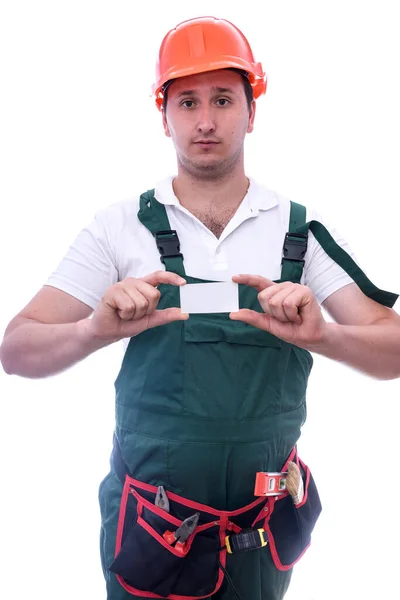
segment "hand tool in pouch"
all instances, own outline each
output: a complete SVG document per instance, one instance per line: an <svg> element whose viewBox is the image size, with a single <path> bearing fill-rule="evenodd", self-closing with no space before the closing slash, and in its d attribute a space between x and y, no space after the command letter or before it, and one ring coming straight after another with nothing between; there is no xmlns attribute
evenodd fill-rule
<svg viewBox="0 0 400 600"><path fill-rule="evenodd" d="M175 543L174 549L184 554L185 550L185 544L190 535L193 533L197 526L200 517L200 513L195 513L195 514L185 519L175 532L167 531L163 534L164 539L171 545Z"/></svg>
<svg viewBox="0 0 400 600"><path fill-rule="evenodd" d="M155 506L169 513L170 512L170 508L169 501L167 495L163 486L159 486L157 490L155 501Z"/></svg>
<svg viewBox="0 0 400 600"><path fill-rule="evenodd" d="M256 475L255 489L254 494L257 496L278 496L282 495L287 491L293 499L293 503L297 505L301 503L304 497L304 487L303 482L299 468L295 462L288 462L288 472L258 472Z"/></svg>

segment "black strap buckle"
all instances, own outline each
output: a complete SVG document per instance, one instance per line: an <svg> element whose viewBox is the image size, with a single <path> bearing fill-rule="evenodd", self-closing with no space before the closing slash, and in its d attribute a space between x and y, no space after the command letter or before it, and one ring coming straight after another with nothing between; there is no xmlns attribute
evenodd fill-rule
<svg viewBox="0 0 400 600"><path fill-rule="evenodd" d="M283 259L289 260L297 262L304 262L304 257L307 251L308 235L287 232L285 236L285 239L283 247Z"/></svg>
<svg viewBox="0 0 400 600"><path fill-rule="evenodd" d="M165 264L165 259L179 257L183 258L183 256L180 252L180 244L178 236L176 230L166 230L162 231L159 231L155 233L156 244L161 256L160 259L163 264Z"/></svg>

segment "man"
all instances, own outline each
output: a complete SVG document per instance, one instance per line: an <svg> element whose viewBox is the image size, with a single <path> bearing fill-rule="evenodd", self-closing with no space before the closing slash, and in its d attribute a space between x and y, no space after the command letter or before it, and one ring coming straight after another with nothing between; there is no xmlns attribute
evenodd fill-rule
<svg viewBox="0 0 400 600"><path fill-rule="evenodd" d="M310 350L346 364L379 379L400 377L400 318L391 308L397 297L374 287L351 259L348 247L332 229L329 234L313 215L245 176L243 138L254 129L256 99L266 91L266 80L260 63L255 62L247 41L237 28L225 20L201 18L184 22L166 35L161 46L154 92L166 135L171 137L177 155L178 173L141 197L103 210L80 235L47 284L8 326L0 354L5 371L28 377L41 377L62 371L100 348L120 340L130 339L116 384L116 431L111 470L99 488L102 519L101 553L109 600L152 597L275 600L282 599L289 585L292 566L307 547L309 535L321 507L307 467L298 459L295 448L305 416L305 391L312 362ZM293 502L291 496L254 498L254 485L257 472L281 471L290 461L298 465L305 489L300 502ZM189 315L180 310L185 290L199 287L214 309ZM222 310L214 282L236 282L221 285L232 304L239 294L239 310ZM326 323L319 306L323 305L336 322ZM240 542L254 548L252 552L234 552Z"/></svg>

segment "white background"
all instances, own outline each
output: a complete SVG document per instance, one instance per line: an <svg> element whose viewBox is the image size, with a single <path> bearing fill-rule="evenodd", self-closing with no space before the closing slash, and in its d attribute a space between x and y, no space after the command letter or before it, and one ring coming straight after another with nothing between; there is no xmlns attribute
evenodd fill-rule
<svg viewBox="0 0 400 600"><path fill-rule="evenodd" d="M256 128L247 141L247 172L297 201L314 206L336 224L353 249L361 266L378 287L400 293L398 224L400 192L399 176L400 102L398 58L400 54L396 1L272 1L234 4L230 1L178 2L135 2L131 0L3 0L0 5L0 74L1 330L37 291L61 259L78 231L90 220L97 209L153 187L155 180L175 169L174 150L162 132L160 116L150 97L157 49L165 32L184 19L207 14L228 18L244 31L269 76L268 94L259 101ZM1 507L0 597L9 600L36 598L43 600L100 600L106 598L98 554L99 515L96 488L108 469L114 417L113 386L123 351L119 345L102 350L68 372L45 380L25 380L0 373ZM379 382L317 356L308 394L309 417L298 447L318 482L324 508L309 551L296 568L287 600L316 600L398 598L399 478L396 474L400 381Z"/></svg>

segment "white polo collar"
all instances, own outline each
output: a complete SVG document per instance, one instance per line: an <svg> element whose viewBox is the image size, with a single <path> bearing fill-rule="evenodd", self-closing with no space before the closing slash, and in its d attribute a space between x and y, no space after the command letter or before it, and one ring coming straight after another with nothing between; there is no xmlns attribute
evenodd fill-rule
<svg viewBox="0 0 400 600"><path fill-rule="evenodd" d="M248 191L244 200L247 204L251 212L255 213L261 211L268 210L278 205L278 198L275 192L256 182L253 178L249 177L250 185ZM155 196L158 201L164 205L181 206L179 201L174 192L172 183L175 176L169 176L157 182L155 190Z"/></svg>

